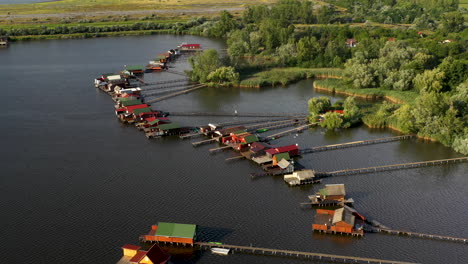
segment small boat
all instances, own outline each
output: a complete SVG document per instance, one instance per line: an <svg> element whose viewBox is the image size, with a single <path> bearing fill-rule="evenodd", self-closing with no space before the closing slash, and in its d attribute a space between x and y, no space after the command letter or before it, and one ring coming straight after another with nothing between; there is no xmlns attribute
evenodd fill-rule
<svg viewBox="0 0 468 264"><path fill-rule="evenodd" d="M215 254L224 255L228 255L230 251L230 249L220 248L211 248L211 252Z"/></svg>
<svg viewBox="0 0 468 264"><path fill-rule="evenodd" d="M267 130L269 129L264 128L256 130L257 133L263 133L269 131Z"/></svg>

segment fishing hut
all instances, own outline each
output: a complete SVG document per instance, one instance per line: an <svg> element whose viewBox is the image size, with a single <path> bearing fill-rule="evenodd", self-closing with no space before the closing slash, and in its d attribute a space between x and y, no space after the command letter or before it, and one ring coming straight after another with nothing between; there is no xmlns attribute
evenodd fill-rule
<svg viewBox="0 0 468 264"><path fill-rule="evenodd" d="M352 206L354 202L353 198L346 199L346 193L344 184L325 184L325 188L321 189L314 195L308 196L311 205L318 206L338 206L342 207L346 205L348 206Z"/></svg>
<svg viewBox="0 0 468 264"><path fill-rule="evenodd" d="M165 253L157 244L152 245L152 246L148 251L142 250L140 246L132 245L127 244L122 247L123 252L123 256L117 264L164 264L169 262L170 256Z"/></svg>
<svg viewBox="0 0 468 264"><path fill-rule="evenodd" d="M365 218L361 215L355 210L347 206L343 206L345 207L334 210L317 209L313 224L312 225L312 230L326 233L339 234L346 234L356 236L364 236L363 226Z"/></svg>
<svg viewBox="0 0 468 264"><path fill-rule="evenodd" d="M0 36L0 46L8 46L9 42L9 40L8 36Z"/></svg>
<svg viewBox="0 0 468 264"><path fill-rule="evenodd" d="M182 52L191 52L202 51L202 49L201 44L192 44L182 43L182 44L178 46L179 50Z"/></svg>
<svg viewBox="0 0 468 264"><path fill-rule="evenodd" d="M177 243L193 245L196 238L197 225L189 224L184 224L163 222L159 222L158 225L152 225L150 230L148 234L140 236L140 239L146 242L154 242L173 243Z"/></svg>
<svg viewBox="0 0 468 264"><path fill-rule="evenodd" d="M314 171L312 170L302 170L300 171L296 171L291 174L288 174L284 175L284 181L291 186L295 186L300 185L317 182L317 183L320 181L315 181L314 178L315 178Z"/></svg>
<svg viewBox="0 0 468 264"><path fill-rule="evenodd" d="M144 67L141 65L128 65L130 66L125 66L125 71L126 71L130 74L136 75L139 74L143 74L144 72Z"/></svg>

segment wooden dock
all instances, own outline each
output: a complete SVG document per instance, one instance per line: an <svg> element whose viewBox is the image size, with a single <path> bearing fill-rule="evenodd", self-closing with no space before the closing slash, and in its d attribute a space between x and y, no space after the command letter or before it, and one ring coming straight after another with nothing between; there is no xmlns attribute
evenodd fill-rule
<svg viewBox="0 0 468 264"><path fill-rule="evenodd" d="M301 149L301 154L305 154L323 151L339 149L354 147L367 145L384 143L404 140L411 139L415 137L414 135L405 135L401 136L389 137L367 140L358 141L336 144L330 145L320 146L309 148Z"/></svg>
<svg viewBox="0 0 468 264"><path fill-rule="evenodd" d="M432 234L420 233L408 231L397 230L389 229L385 228L373 227L374 232L379 232L394 235L399 235L404 236L421 238L426 239L430 239L448 241L462 243L468 243L468 238L464 238L448 236L438 235Z"/></svg>
<svg viewBox="0 0 468 264"><path fill-rule="evenodd" d="M416 162L405 163L379 166L363 168L351 169L347 169L335 171L327 172L316 172L316 176L326 177L347 175L360 174L387 171L405 169L424 167L430 166L441 165L445 165L449 164L466 162L468 161L468 157L459 157L461 158L456 158L436 160Z"/></svg>
<svg viewBox="0 0 468 264"><path fill-rule="evenodd" d="M215 148L209 149L210 154L211 153L214 153L220 151L228 149L230 149L233 147L229 146L224 146L222 147Z"/></svg>
<svg viewBox="0 0 468 264"><path fill-rule="evenodd" d="M257 123L262 123L277 121L285 120L283 121L290 120L297 118L304 118L307 116L301 115L303 116L291 117L287 116L285 117L265 118L261 119L249 120L240 120L227 122L217 123L213 124L216 125L218 127L222 127L234 125L241 125Z"/></svg>
<svg viewBox="0 0 468 264"><path fill-rule="evenodd" d="M194 142L191 144L195 147L206 144L209 144L217 141L217 139L216 138L212 138L212 139L205 140L196 142Z"/></svg>
<svg viewBox="0 0 468 264"><path fill-rule="evenodd" d="M199 84L194 84L186 86L181 86L179 85L175 87L180 87L176 89L172 89L163 91L158 91L147 93L143 93L144 98L149 97L157 96L161 95L173 92L173 93L183 91L185 91L189 89L193 88L197 86L199 86Z"/></svg>
<svg viewBox="0 0 468 264"><path fill-rule="evenodd" d="M188 76L183 72L172 70L167 70L164 72L167 72L183 76Z"/></svg>
<svg viewBox="0 0 468 264"><path fill-rule="evenodd" d="M257 254L271 256L278 256L300 258L313 260L317 260L339 262L367 263L396 264L408 264L412 262L407 262L387 260L370 258L338 255L309 252L296 251L279 249L262 248L262 247L245 246L222 244L215 244L204 242L195 242L194 246L198 247L202 249L209 249L214 247L221 248L229 249L234 252L238 252L252 254Z"/></svg>
<svg viewBox="0 0 468 264"><path fill-rule="evenodd" d="M300 132L314 125L316 125L316 123L312 123L310 124L304 125L296 128L284 131L268 136L263 139L263 141L268 141L276 139L290 134Z"/></svg>
<svg viewBox="0 0 468 264"><path fill-rule="evenodd" d="M142 86L152 86L161 85L177 83L182 82L187 82L190 80L187 78L183 78L185 79L180 79L172 80L162 81L147 83L140 79L140 82L143 82L144 85ZM137 79L139 79L138 77Z"/></svg>
<svg viewBox="0 0 468 264"><path fill-rule="evenodd" d="M152 86L145 86L143 90L141 91L145 92L148 91L164 89L173 88L181 87L191 85L189 84L194 84L196 83L186 81L187 85L182 84L179 82L175 84L158 85L156 86L150 85Z"/></svg>
<svg viewBox="0 0 468 264"><path fill-rule="evenodd" d="M191 92L206 87L206 85L201 84L199 85L189 89L185 89L181 91L170 94L146 101L145 102L149 104L161 101L177 96Z"/></svg>
<svg viewBox="0 0 468 264"><path fill-rule="evenodd" d="M264 117L268 118L273 117L284 117L293 118L299 116L305 116L305 114L297 113L241 113L211 112L170 112L170 115L175 116L220 116L225 117L223 116L244 117Z"/></svg>

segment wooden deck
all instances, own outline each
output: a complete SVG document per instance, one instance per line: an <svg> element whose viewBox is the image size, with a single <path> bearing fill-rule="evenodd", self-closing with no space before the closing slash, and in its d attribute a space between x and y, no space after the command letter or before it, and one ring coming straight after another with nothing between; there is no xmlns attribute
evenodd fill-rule
<svg viewBox="0 0 468 264"><path fill-rule="evenodd" d="M404 136L388 137L375 139L358 141L330 145L320 146L309 148L301 149L301 154L305 154L317 152L330 150L347 148L367 145L383 143L398 141L404 140L411 139L415 137L414 135L402 135Z"/></svg>
<svg viewBox="0 0 468 264"><path fill-rule="evenodd" d="M441 165L445 165L449 164L466 162L468 161L468 157L461 157L459 158L444 159L438 160L426 161L406 163L397 164L380 166L352 169L347 169L335 171L327 172L316 172L315 174L316 176L325 177L338 176L345 175L362 174L367 173L387 171L405 169L424 167L430 166Z"/></svg>
<svg viewBox="0 0 468 264"><path fill-rule="evenodd" d="M279 256L299 258L315 260L342 262L367 263L380 263L385 264L389 263L398 264L408 264L412 262L406 262L380 259L339 255L308 252L287 250L266 248L249 246L230 245L224 244L215 244L203 242L197 242L193 245L202 249L209 249L214 247L221 248L229 249L234 252L239 252L251 254L257 254L271 256Z"/></svg>
<svg viewBox="0 0 468 264"><path fill-rule="evenodd" d="M396 230L384 228L373 227L373 230L377 232L385 233L393 235L399 235L413 237L428 239L433 239L438 240L449 241L453 242L464 243L464 244L468 243L468 238L463 238L457 237L447 236L432 234L420 233L408 231L398 230Z"/></svg>
<svg viewBox="0 0 468 264"><path fill-rule="evenodd" d="M206 85L201 84L192 88L186 89L185 89L181 91L175 92L171 94L163 96L153 99L149 100L145 100L145 102L149 104L161 101L177 96L191 92L206 87Z"/></svg>
<svg viewBox="0 0 468 264"><path fill-rule="evenodd" d="M267 117L265 118L274 117L287 117L292 118L300 116L305 116L305 114L297 113L240 113L232 112L234 113L218 112L170 112L170 115L175 116L223 116L244 117Z"/></svg>

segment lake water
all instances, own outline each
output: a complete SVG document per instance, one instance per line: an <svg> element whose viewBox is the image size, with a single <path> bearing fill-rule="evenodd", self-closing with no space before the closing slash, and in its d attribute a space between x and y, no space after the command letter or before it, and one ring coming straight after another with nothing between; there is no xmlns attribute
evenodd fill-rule
<svg viewBox="0 0 468 264"><path fill-rule="evenodd" d="M0 165L3 172L0 177L1 242L0 263L115 263L121 258L121 245L138 243L138 236L147 232L151 224L161 221L199 224L202 239L232 244L358 256L424 263L468 263L468 245L455 243L368 233L362 239L340 236L314 234L311 230L314 213L311 209L301 209L298 205L324 185L288 188L281 178L265 177L252 181L248 173L260 171L259 167L248 161L224 162L235 153L228 151L212 155L208 151L214 144L195 148L187 141L171 138L149 140L133 127L119 123L114 116L112 99L92 86L93 78L103 73L121 70L123 65L144 64L157 54L184 42L201 43L203 47L224 48L224 42L191 36L154 36L72 40L59 40L12 43L9 48L0 49L0 78L4 100L2 113ZM356 200L355 207L362 214L393 228L468 238L468 190L467 163L448 166L422 168L325 179L323 183L345 183L348 195ZM305 112L309 97L323 95L313 92L311 79L290 86L261 89L209 88L154 104L154 108L169 111ZM323 171L456 157L461 156L438 143L427 143L411 140L303 155L298 161L307 168ZM314 129L274 141L278 145L297 143L303 147L398 135L390 130L376 130L359 127L336 133L326 133L321 129ZM236 254L225 257L204 253L178 263L306 263L295 259ZM197 125L215 121L230 121L234 118L172 117L183 125ZM167 73L145 74L146 81L180 79L178 75ZM174 66L177 71L189 66L180 59Z"/></svg>

